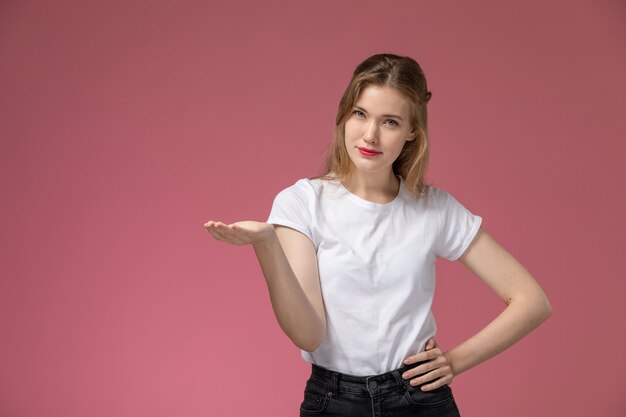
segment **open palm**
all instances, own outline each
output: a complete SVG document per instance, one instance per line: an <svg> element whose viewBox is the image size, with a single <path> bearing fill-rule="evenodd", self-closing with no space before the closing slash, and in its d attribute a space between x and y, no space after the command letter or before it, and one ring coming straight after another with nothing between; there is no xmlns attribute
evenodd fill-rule
<svg viewBox="0 0 626 417"><path fill-rule="evenodd" d="M226 225L222 222L210 221L204 224L205 228L215 239L240 246L257 242L269 238L274 231L273 226L265 222L249 221L242 221Z"/></svg>

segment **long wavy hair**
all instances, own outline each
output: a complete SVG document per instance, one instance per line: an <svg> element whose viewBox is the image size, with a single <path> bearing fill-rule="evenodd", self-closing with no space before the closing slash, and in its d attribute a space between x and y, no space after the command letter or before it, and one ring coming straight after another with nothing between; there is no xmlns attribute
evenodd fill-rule
<svg viewBox="0 0 626 417"><path fill-rule="evenodd" d="M410 100L410 122L416 134L415 140L406 141L400 154L392 166L394 174L399 175L403 178L408 189L418 198L427 186L424 177L427 170L429 158L429 148L427 118L427 104L433 94L428 90L424 74L418 63L410 57L385 53L371 56L358 65L354 71L352 78L341 99L338 107L332 141L327 156L322 175L314 178L343 180L351 175L352 164L345 146L345 125L361 92L369 85L391 86Z"/></svg>

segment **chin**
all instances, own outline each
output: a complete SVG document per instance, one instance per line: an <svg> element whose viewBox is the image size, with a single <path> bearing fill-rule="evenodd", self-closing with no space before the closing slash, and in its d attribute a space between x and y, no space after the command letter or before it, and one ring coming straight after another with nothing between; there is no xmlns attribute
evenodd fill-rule
<svg viewBox="0 0 626 417"><path fill-rule="evenodd" d="M358 171L364 173L375 173L385 171L392 168L389 166L378 164L375 165L371 164L355 164L353 160L352 165L352 167L354 171Z"/></svg>

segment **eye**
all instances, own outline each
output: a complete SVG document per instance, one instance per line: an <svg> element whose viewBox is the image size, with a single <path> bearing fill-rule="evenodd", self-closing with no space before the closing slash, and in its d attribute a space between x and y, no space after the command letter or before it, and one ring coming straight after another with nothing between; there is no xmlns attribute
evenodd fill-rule
<svg viewBox="0 0 626 417"><path fill-rule="evenodd" d="M364 115L364 113L360 110L356 110L352 113L359 117L363 117Z"/></svg>
<svg viewBox="0 0 626 417"><path fill-rule="evenodd" d="M392 119L387 119L387 121L390 125L391 126L395 127L399 126L398 122Z"/></svg>

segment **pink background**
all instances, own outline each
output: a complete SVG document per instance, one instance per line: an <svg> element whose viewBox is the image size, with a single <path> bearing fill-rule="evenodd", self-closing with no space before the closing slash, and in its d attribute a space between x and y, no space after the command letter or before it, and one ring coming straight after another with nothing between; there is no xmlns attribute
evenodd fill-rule
<svg viewBox="0 0 626 417"><path fill-rule="evenodd" d="M390 52L413 56L423 65L433 96L429 106L433 157L427 179L448 191L484 220L484 227L528 268L549 294L555 314L534 333L503 354L459 376L452 384L463 416L623 416L626 409L625 303L625 188L626 7L623 1L368 1L263 2L149 1L2 1L0 13L0 417L53 416L295 416L310 369L275 321L265 284L252 249L217 243L202 227L207 220L265 220L276 193L298 179L317 174L330 136L338 101L356 64L373 53ZM440 260L436 310L442 347L451 347L478 331L504 307L501 302L460 264Z"/></svg>

